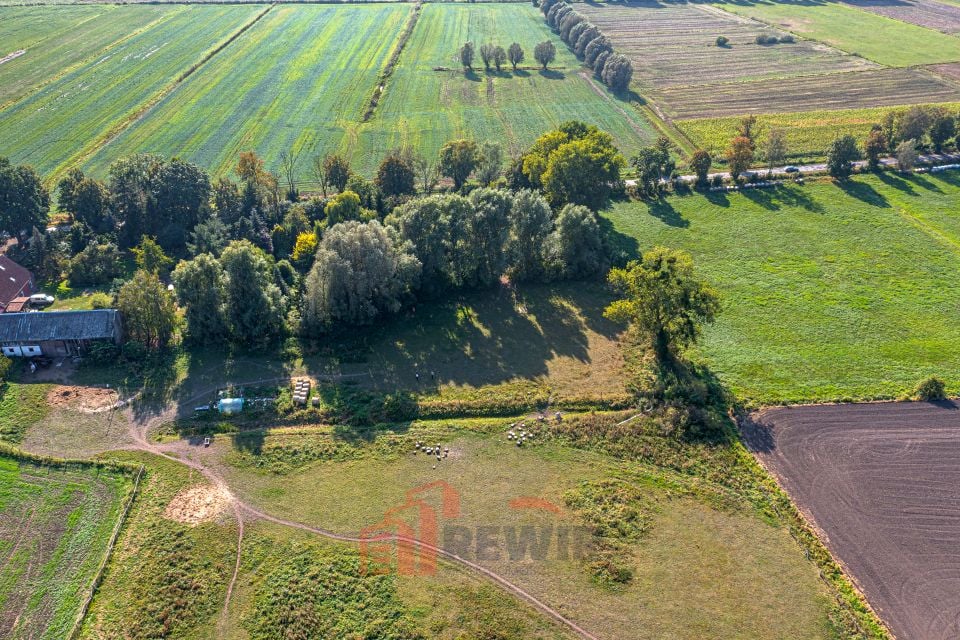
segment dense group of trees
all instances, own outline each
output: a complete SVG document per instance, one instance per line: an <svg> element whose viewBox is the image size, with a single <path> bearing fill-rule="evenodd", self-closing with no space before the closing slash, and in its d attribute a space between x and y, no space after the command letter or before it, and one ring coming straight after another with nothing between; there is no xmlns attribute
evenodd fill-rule
<svg viewBox="0 0 960 640"><path fill-rule="evenodd" d="M40 282L59 284L65 277L71 286L104 286L131 319L129 335L147 348L161 348L176 334L175 300L184 311L185 338L204 344L227 343L254 345L294 332L314 337L336 328L372 322L417 300L452 290L492 286L505 276L513 281L546 281L597 276L607 265L601 226L595 213L622 184L620 172L625 164L610 135L582 122L568 122L540 137L526 152L508 161L498 143L450 140L431 161L405 148L387 151L372 181L354 173L345 157L333 155L311 159L310 166L321 192L301 198L294 180L297 158L286 155L278 177L252 152L241 153L232 175L213 179L201 168L181 160L141 154L116 161L104 182L74 169L56 184L60 213L71 220L71 225L46 228L50 196L32 169L1 162L0 198L15 199L17 207L2 209L4 228L24 240L11 249L12 256L34 270ZM442 177L450 181L441 194L432 195Z"/></svg>
<svg viewBox="0 0 960 640"><path fill-rule="evenodd" d="M564 0L542 0L540 7L549 26L554 29L577 57L584 61L601 81L616 92L628 90L632 78L633 70L632 64L628 58L615 52L611 42L600 30Z"/></svg>

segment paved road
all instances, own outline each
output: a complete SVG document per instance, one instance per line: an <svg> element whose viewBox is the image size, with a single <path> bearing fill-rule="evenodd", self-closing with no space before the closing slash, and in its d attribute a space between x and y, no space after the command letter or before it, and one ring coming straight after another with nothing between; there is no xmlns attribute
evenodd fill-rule
<svg viewBox="0 0 960 640"><path fill-rule="evenodd" d="M816 164L789 165L774 167L772 173L774 177L784 177L827 172L827 163L814 163ZM960 152L956 153L922 154L918 157L918 163L935 165L955 163L960 163ZM894 167L898 163L894 157L887 157L880 160L881 165L887 167ZM725 180L730 180L729 172L708 173L709 180L719 176ZM682 181L693 183L697 177L692 174L678 176ZM863 168L869 164L865 159L854 163L856 167ZM766 174L766 168L751 169L752 173ZM787 166L795 167L800 171L787 173ZM636 185L636 179L629 179L625 181L627 185Z"/></svg>

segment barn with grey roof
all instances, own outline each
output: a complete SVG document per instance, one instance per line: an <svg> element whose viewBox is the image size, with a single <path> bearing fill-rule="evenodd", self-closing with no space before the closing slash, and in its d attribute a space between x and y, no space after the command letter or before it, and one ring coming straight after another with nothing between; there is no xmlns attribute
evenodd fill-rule
<svg viewBox="0 0 960 640"><path fill-rule="evenodd" d="M12 313L0 314L0 349L7 357L28 357L45 356L54 358L81 355L95 342L109 342L118 345L122 337L121 315L114 309Z"/></svg>

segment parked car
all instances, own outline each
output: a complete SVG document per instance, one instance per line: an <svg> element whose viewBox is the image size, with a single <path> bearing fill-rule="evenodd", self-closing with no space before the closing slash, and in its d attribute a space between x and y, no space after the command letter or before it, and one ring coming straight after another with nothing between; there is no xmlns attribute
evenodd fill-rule
<svg viewBox="0 0 960 640"><path fill-rule="evenodd" d="M41 293L30 295L29 300L29 306L34 309L43 309L52 305L55 300L53 296Z"/></svg>
<svg viewBox="0 0 960 640"><path fill-rule="evenodd" d="M785 173L796 173L800 172L800 171L799 167L791 165L785 167L784 170Z"/></svg>

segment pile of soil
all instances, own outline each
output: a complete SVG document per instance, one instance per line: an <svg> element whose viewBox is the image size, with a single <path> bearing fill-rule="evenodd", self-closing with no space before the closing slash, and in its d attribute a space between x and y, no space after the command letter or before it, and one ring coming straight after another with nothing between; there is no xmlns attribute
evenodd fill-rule
<svg viewBox="0 0 960 640"><path fill-rule="evenodd" d="M211 485L199 485L182 490L176 495L167 506L162 516L168 519L193 526L205 522L213 520L226 510L232 499L231 495L224 488Z"/></svg>
<svg viewBox="0 0 960 640"><path fill-rule="evenodd" d="M90 411L108 408L117 403L119 398L117 390L105 388L58 385L51 389L47 397L48 405L55 407L63 407Z"/></svg>

